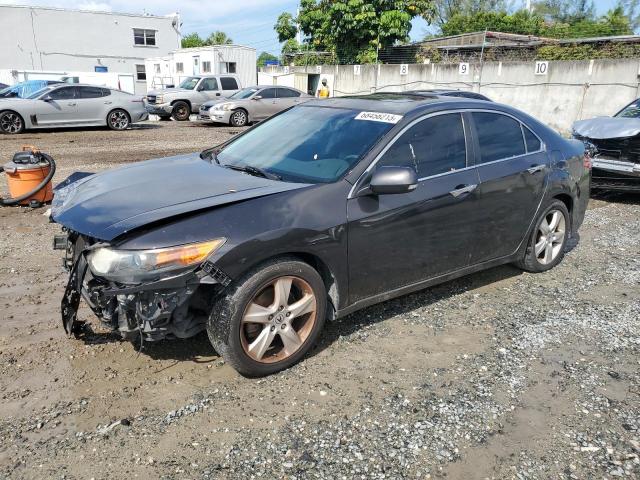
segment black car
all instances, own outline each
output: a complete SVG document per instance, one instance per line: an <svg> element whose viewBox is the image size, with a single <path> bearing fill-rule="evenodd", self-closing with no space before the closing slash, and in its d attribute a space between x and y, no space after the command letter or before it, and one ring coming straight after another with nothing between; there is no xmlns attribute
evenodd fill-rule
<svg viewBox="0 0 640 480"><path fill-rule="evenodd" d="M466 98L478 100L491 101L489 98L482 94L476 92L463 90L447 89L427 89L423 90L416 90L405 92L407 93L421 95L434 95L456 97L462 98Z"/></svg>
<svg viewBox="0 0 640 480"><path fill-rule="evenodd" d="M66 332L82 334L76 314L81 295L103 323L127 337L149 340L190 337L206 329L214 348L238 371L249 376L267 375L297 363L318 339L325 319L336 319L370 305L499 264L513 263L530 272L546 271L561 262L567 240L581 226L589 196L590 170L582 143L564 139L530 116L507 106L465 99L379 93L371 96L313 100L277 115L217 147L199 153L143 162L66 183L55 195L51 217L67 231L67 237L56 237L58 247L67 249L66 263L71 272L61 309Z"/></svg>

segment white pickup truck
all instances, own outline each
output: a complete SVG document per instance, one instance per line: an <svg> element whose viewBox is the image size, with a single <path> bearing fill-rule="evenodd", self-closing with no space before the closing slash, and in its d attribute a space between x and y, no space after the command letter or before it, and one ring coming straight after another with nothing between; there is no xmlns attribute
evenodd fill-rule
<svg viewBox="0 0 640 480"><path fill-rule="evenodd" d="M157 115L162 119L167 119L171 117L179 121L187 121L192 113L197 113L201 105L207 101L226 98L242 88L239 78L235 75L227 74L219 75L205 75L191 76L184 79L177 88L168 88L149 91L146 98L147 102L146 106L148 113Z"/></svg>

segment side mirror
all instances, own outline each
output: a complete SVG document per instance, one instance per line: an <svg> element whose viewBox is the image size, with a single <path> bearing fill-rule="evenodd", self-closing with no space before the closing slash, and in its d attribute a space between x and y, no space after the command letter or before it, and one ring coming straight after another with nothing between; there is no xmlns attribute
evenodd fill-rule
<svg viewBox="0 0 640 480"><path fill-rule="evenodd" d="M377 168L374 172L369 185L369 188L372 193L378 195L407 193L417 188L418 182L417 174L414 169L409 167L384 166Z"/></svg>
<svg viewBox="0 0 640 480"><path fill-rule="evenodd" d="M197 86L197 91L203 91L205 88L206 87L202 84L201 84Z"/></svg>
<svg viewBox="0 0 640 480"><path fill-rule="evenodd" d="M262 96L258 95L254 95L256 96L252 97L252 100L256 100L255 101L263 99L262 98Z"/></svg>
<svg viewBox="0 0 640 480"><path fill-rule="evenodd" d="M42 101L49 102L53 101L52 97L48 94L41 98Z"/></svg>

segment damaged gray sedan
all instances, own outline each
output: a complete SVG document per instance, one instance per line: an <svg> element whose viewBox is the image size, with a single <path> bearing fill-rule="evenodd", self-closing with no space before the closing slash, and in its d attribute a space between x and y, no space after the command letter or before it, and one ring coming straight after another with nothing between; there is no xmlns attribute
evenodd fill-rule
<svg viewBox="0 0 640 480"><path fill-rule="evenodd" d="M616 190L640 192L640 99L636 99L621 110L612 117L599 117L575 122L572 131L573 137L583 141L591 152L593 159L592 182L592 190Z"/></svg>

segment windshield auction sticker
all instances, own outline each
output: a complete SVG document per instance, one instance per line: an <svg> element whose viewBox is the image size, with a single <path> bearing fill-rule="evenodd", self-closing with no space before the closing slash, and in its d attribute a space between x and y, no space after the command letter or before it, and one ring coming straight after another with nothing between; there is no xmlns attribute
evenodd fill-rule
<svg viewBox="0 0 640 480"><path fill-rule="evenodd" d="M393 114L377 112L361 112L354 118L357 120L362 120L382 122L386 123L395 124L399 122L402 118L402 116Z"/></svg>

